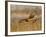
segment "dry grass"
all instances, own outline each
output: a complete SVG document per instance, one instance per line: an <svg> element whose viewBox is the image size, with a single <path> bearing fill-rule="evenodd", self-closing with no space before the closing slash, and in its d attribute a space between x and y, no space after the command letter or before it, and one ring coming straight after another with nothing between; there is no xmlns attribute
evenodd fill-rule
<svg viewBox="0 0 46 37"><path fill-rule="evenodd" d="M11 11L12 13L11 13L11 19L13 20L11 21L11 32L20 32L20 31L38 31L41 30L42 28L41 28L42 27L41 21L42 20L40 15L41 15L41 9L39 9L39 7L36 7L36 9L34 9L32 8L32 9L27 8L27 10L23 10L24 11L24 13L21 13L22 11L21 10L16 10L14 9L15 11L13 11L13 8L12 11ZM25 21L25 19L23 20L23 19L21 19L22 20L21 23L19 19L13 19L14 18L14 16L20 16L18 15L18 12L21 16L25 14L26 15L26 12L27 12L27 15L29 13L29 14L31 13L32 14L35 16L36 15L37 17L33 17L33 18L27 19L28 21ZM31 19L36 18L37 19L31 20ZM40 16L39 18L37 18L38 16ZM18 6L18 9L20 6ZM27 10L30 10L27 12ZM14 15L15 13L16 15ZM12 7L11 7L12 8ZM33 12L32 11L33 11ZM20 12L20 13L19 12ZM39 12L39 13L38 12ZM21 14L22 14L22 15ZM12 16L13 15L13 16ZM32 16L32 15L31 15ZM13 18L12 18L13 17Z"/></svg>
<svg viewBox="0 0 46 37"><path fill-rule="evenodd" d="M14 31L12 32L17 31L32 31L41 30L41 26L42 26L39 20L35 21L36 22L32 21L26 22L24 21L20 23L19 24L16 20L14 23L12 21L11 31Z"/></svg>

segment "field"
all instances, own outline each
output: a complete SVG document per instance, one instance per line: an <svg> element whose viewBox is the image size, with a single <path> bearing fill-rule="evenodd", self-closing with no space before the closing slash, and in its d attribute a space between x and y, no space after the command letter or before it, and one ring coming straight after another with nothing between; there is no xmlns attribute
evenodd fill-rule
<svg viewBox="0 0 46 37"><path fill-rule="evenodd" d="M11 5L11 26L10 24L11 28L10 26L11 32L15 32L28 31L38 31L42 29L42 15L41 6L30 6L26 5L28 6L24 5Z"/></svg>

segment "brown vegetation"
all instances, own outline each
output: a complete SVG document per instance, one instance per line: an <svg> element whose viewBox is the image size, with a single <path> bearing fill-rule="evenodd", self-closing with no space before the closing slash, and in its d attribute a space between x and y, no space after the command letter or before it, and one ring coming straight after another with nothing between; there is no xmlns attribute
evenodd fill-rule
<svg viewBox="0 0 46 37"><path fill-rule="evenodd" d="M18 5L14 6L16 5L11 5L11 30L12 32L23 31L32 31L41 30L42 25L41 23L42 17L41 19L42 15L41 17L42 13L41 10L41 6L28 6Z"/></svg>

